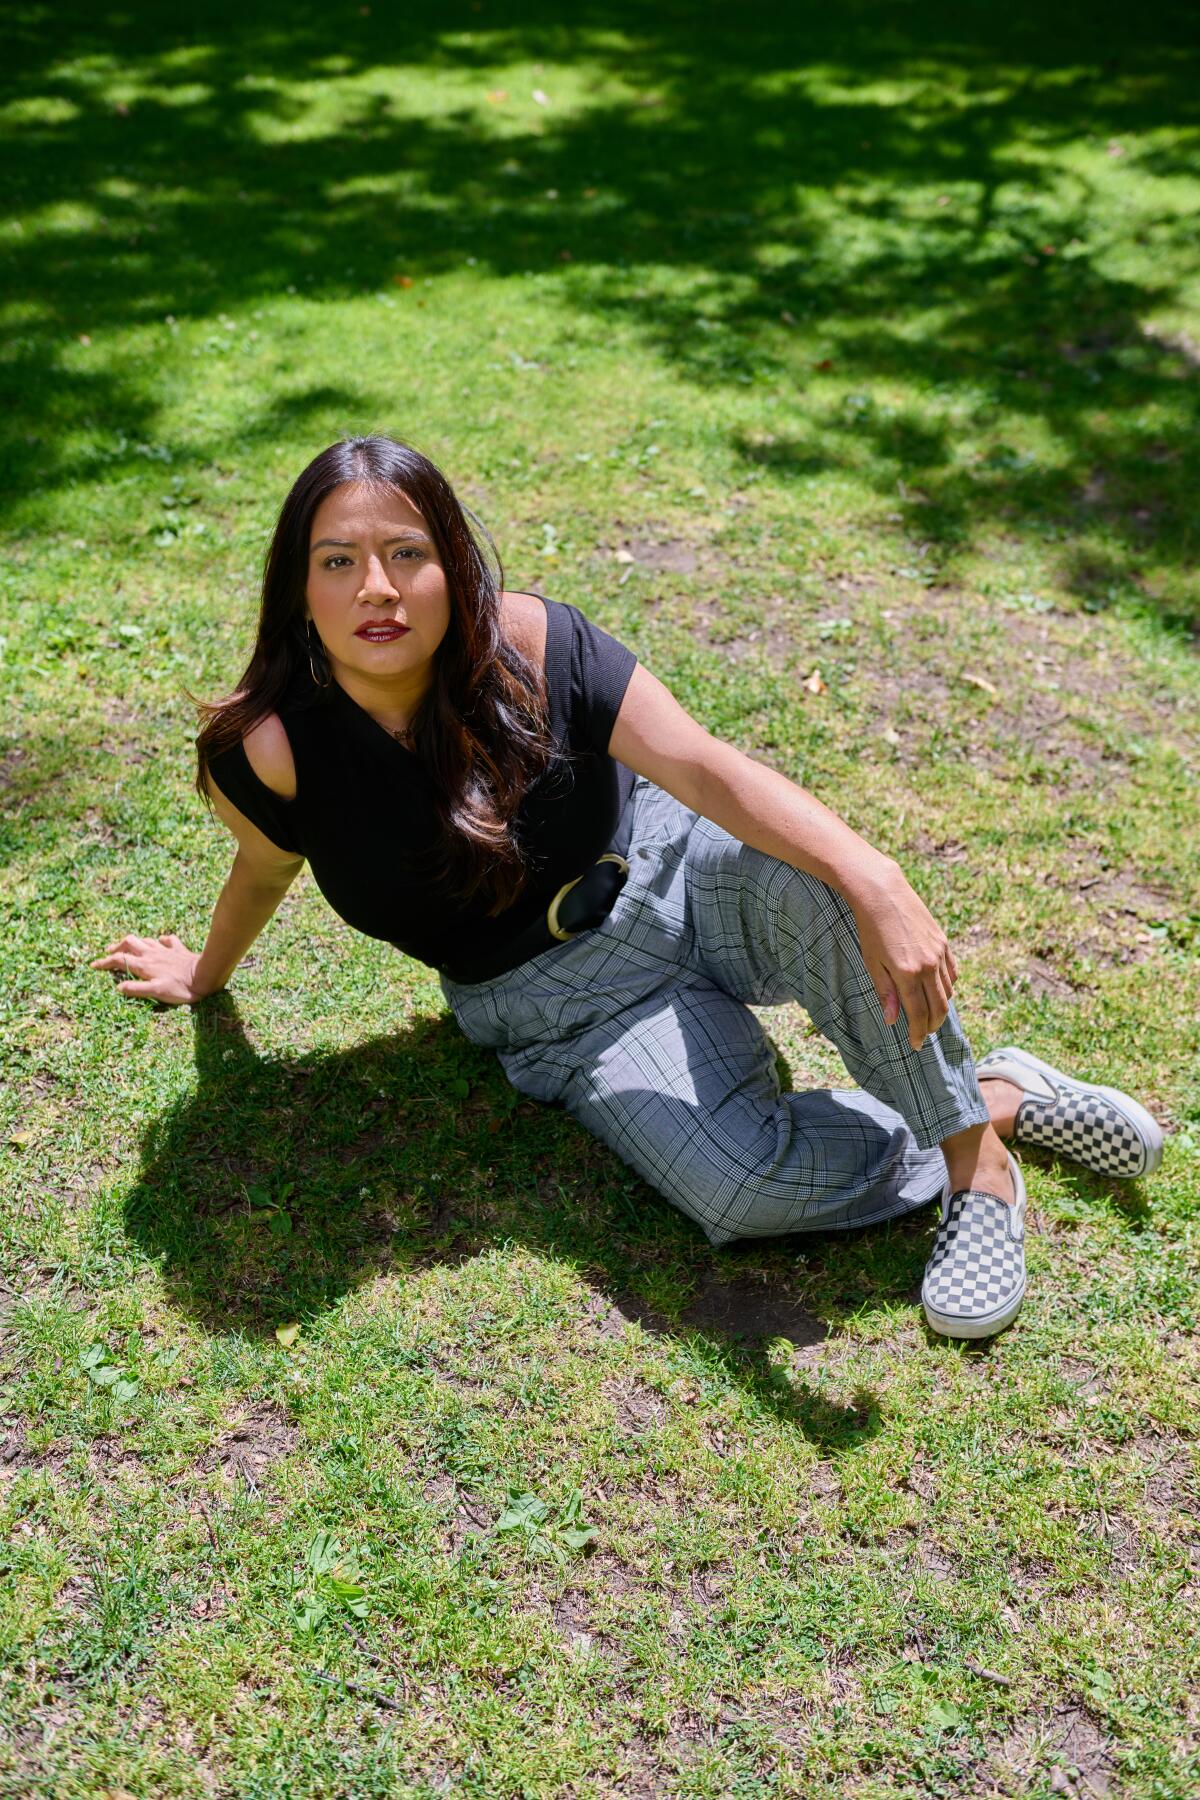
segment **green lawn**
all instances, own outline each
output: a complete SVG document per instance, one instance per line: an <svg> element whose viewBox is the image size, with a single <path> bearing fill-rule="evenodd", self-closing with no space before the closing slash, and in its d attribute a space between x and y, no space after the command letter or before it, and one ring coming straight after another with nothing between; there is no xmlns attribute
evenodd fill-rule
<svg viewBox="0 0 1200 1800"><path fill-rule="evenodd" d="M287 1800L1012 1795L1190 1800L1200 1787L1197 1281L1200 1180L1200 616L1194 578L1200 375L1200 71L1183 5L766 5L329 4L16 5L6 9L0 445L7 502L0 594L0 914L3 925L0 1793L25 1800ZM123 1002L87 962L126 929L201 939L231 848L193 793L193 695L226 692L246 660L263 547L287 483L326 442L371 427L408 435L438 458L499 539L509 582L572 600L625 639L707 725L808 784L903 864L955 940L963 1015L978 1050L1011 1040L1142 1095L1172 1131L1162 1172L1138 1188L1029 1156L1031 1293L1017 1326L993 1345L959 1349L926 1333L917 1297L933 1216L853 1237L759 1241L720 1252L567 1119L522 1102L449 1021L433 975L341 926L304 876L226 993L189 1012ZM796 1084L841 1080L834 1056L787 1007L767 1017Z"/></svg>

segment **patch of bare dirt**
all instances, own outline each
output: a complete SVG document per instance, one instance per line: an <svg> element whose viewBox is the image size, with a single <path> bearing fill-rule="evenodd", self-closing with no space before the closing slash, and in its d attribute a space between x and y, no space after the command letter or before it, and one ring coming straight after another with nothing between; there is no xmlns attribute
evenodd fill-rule
<svg viewBox="0 0 1200 1800"><path fill-rule="evenodd" d="M938 1489L936 1474L918 1453L905 1479L904 1485L926 1505L936 1501Z"/></svg>
<svg viewBox="0 0 1200 1800"><path fill-rule="evenodd" d="M610 1379L603 1384L601 1391L613 1407L617 1426L624 1435L637 1438L666 1422L669 1409L662 1396L641 1378L624 1376Z"/></svg>
<svg viewBox="0 0 1200 1800"><path fill-rule="evenodd" d="M204 1621L221 1618L227 1611L233 1593L228 1588L217 1586L207 1594L199 1596L190 1604L189 1613L193 1619Z"/></svg>
<svg viewBox="0 0 1200 1800"><path fill-rule="evenodd" d="M946 1551L944 1547L931 1539L921 1536L916 1539L917 1554L924 1571L937 1581L945 1581L956 1579L959 1574L959 1566L954 1557Z"/></svg>
<svg viewBox="0 0 1200 1800"><path fill-rule="evenodd" d="M1071 998L1077 991L1074 985L1041 956L1034 955L1027 958L1017 978L1017 985L1028 988L1037 998L1047 996L1057 999Z"/></svg>
<svg viewBox="0 0 1200 1800"><path fill-rule="evenodd" d="M1169 1527L1173 1520L1194 1515L1197 1508L1200 1485L1192 1459L1185 1446L1174 1440L1144 1435L1134 1439L1131 1448L1136 1456L1143 1483L1143 1502L1149 1517L1160 1527Z"/></svg>
<svg viewBox="0 0 1200 1800"><path fill-rule="evenodd" d="M138 1451L114 1434L102 1434L95 1438L89 1448L89 1461L94 1473L103 1480L109 1479L120 1470L141 1472L144 1462Z"/></svg>
<svg viewBox="0 0 1200 1800"><path fill-rule="evenodd" d="M865 1704L865 1694L857 1669L853 1652L846 1647L835 1652L829 1663L827 1674L827 1685L830 1698L835 1703L849 1706L855 1711L861 1711Z"/></svg>
<svg viewBox="0 0 1200 1800"><path fill-rule="evenodd" d="M1051 1770L1051 1786L1080 1800L1099 1800L1111 1792L1115 1764L1111 1744L1082 1707L1066 1704L1055 1708L1051 1715L1034 1714L1021 1721L989 1760L988 1772L1004 1792L1022 1792L1033 1786L1042 1771Z"/></svg>
<svg viewBox="0 0 1200 1800"><path fill-rule="evenodd" d="M22 1420L6 1425L0 1424L0 1478L13 1477L30 1469L55 1471L62 1468L69 1459L69 1451L65 1445L55 1444L42 1451L33 1450L28 1440L27 1427Z"/></svg>
<svg viewBox="0 0 1200 1800"><path fill-rule="evenodd" d="M615 1339L623 1337L628 1320L622 1309L601 1293L591 1293L587 1300L586 1315L600 1337Z"/></svg>
<svg viewBox="0 0 1200 1800"><path fill-rule="evenodd" d="M597 1624L588 1596L579 1589L570 1588L559 1594L547 1594L540 1581L535 1577L527 1585L522 1595L520 1609L524 1613L544 1619L553 1629L573 1656L582 1657L599 1652L610 1658L616 1668L624 1667L624 1660L614 1640Z"/></svg>
<svg viewBox="0 0 1200 1800"><path fill-rule="evenodd" d="M718 1331L730 1337L757 1339L780 1337L802 1348L823 1343L828 1335L829 1326L784 1287L770 1286L750 1275L724 1280L708 1272L682 1315L682 1323L698 1329Z"/></svg>
<svg viewBox="0 0 1200 1800"><path fill-rule="evenodd" d="M1090 1397L1102 1394L1108 1391L1103 1378L1094 1367L1079 1360L1069 1357L1061 1357L1059 1363L1059 1373L1070 1382L1082 1396Z"/></svg>
<svg viewBox="0 0 1200 1800"><path fill-rule="evenodd" d="M636 564L651 570L693 575L701 566L702 554L696 545L678 538L658 539L643 537L630 537L621 545L625 554L632 556Z"/></svg>
<svg viewBox="0 0 1200 1800"><path fill-rule="evenodd" d="M1186 733L1187 720L1173 694L1148 682L1145 669L1088 634L1085 621L995 611L992 645L983 645L974 656L954 648L963 605L978 613L989 602L953 589L929 589L915 608L893 614L894 635L886 657L860 658L856 677L879 735L887 726L896 730L895 759L902 765L918 767L927 756L929 726L953 717L972 721L968 760L1007 774L1015 746L1035 754L1051 771L1045 787L1054 793L1104 786L1130 766L1132 759L1115 737L1106 741L1085 728L1105 701L1120 730L1163 738L1176 716Z"/></svg>
<svg viewBox="0 0 1200 1800"><path fill-rule="evenodd" d="M687 1596L695 1607L705 1613L716 1610L724 1600L732 1578L729 1572L717 1568L693 1569L687 1577Z"/></svg>
<svg viewBox="0 0 1200 1800"><path fill-rule="evenodd" d="M270 1402L260 1402L238 1419L201 1460L199 1466L204 1473L219 1469L229 1479L243 1479L250 1487L258 1487L273 1464L292 1453L300 1443L300 1433L278 1406Z"/></svg>
<svg viewBox="0 0 1200 1800"><path fill-rule="evenodd" d="M819 1499L839 1506L844 1498L842 1484L832 1464L825 1460L819 1460L807 1472L807 1483L809 1491Z"/></svg>
<svg viewBox="0 0 1200 1800"><path fill-rule="evenodd" d="M424 1499L443 1513L445 1534L448 1552L453 1557L457 1557L467 1541L481 1537L490 1529L491 1523L478 1500L462 1491L449 1474L439 1473L430 1477L423 1486Z"/></svg>

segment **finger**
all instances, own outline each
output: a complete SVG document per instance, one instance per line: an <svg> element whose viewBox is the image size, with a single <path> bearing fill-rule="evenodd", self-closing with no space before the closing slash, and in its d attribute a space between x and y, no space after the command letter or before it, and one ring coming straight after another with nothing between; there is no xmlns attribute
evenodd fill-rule
<svg viewBox="0 0 1200 1800"><path fill-rule="evenodd" d="M128 980L117 983L117 992L133 996L148 995L153 993L154 987L153 981L147 980Z"/></svg>
<svg viewBox="0 0 1200 1800"><path fill-rule="evenodd" d="M924 983L927 1007L928 1030L931 1034L937 1032L945 1021L949 1006L949 998L945 991L939 974L935 971Z"/></svg>
<svg viewBox="0 0 1200 1800"><path fill-rule="evenodd" d="M147 940L134 934L126 934L123 938L106 947L106 954L126 952L133 953L143 950L146 946Z"/></svg>
<svg viewBox="0 0 1200 1800"><path fill-rule="evenodd" d="M91 967L101 970L124 969L125 965L125 955L123 954L111 955L96 959L91 963Z"/></svg>
<svg viewBox="0 0 1200 1800"><path fill-rule="evenodd" d="M867 964L867 971L884 1016L885 1024L894 1025L899 1015L900 1005L898 996L888 971L884 968L877 969Z"/></svg>
<svg viewBox="0 0 1200 1800"><path fill-rule="evenodd" d="M958 977L958 965L952 949L948 945L946 953L946 959L952 980L956 984Z"/></svg>
<svg viewBox="0 0 1200 1800"><path fill-rule="evenodd" d="M908 1024L910 1045L915 1051L921 1048L929 1031L928 1005L923 986L918 982L910 979L903 987L902 994L905 1016Z"/></svg>
<svg viewBox="0 0 1200 1800"><path fill-rule="evenodd" d="M170 948L182 949L183 947L181 940L176 934L169 933L159 935L158 942L164 946Z"/></svg>

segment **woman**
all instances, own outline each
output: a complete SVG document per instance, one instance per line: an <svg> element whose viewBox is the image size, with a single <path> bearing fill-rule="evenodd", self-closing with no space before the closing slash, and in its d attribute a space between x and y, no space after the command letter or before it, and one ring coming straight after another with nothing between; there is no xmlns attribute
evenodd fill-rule
<svg viewBox="0 0 1200 1800"><path fill-rule="evenodd" d="M448 1003L469 1038L492 1048L520 1092L563 1105L701 1227L712 1241L869 1224L941 1198L941 1217L922 1292L930 1326L949 1337L987 1337L1014 1319L1024 1294L1025 1187L1003 1137L1063 1150L1095 1170L1132 1177L1157 1167L1163 1139L1152 1117L1125 1094L1075 1081L1018 1049L999 1050L975 1066L951 1001L958 970L946 937L897 867L803 789L708 734L626 648L567 605L504 590L445 477L417 451L378 435L335 444L309 464L285 501L267 559L257 645L236 694L203 710L197 785L236 837L238 850L199 955L173 935L123 937L91 966L117 974L119 992L178 1005L223 988L304 863L341 917L439 969ZM746 1004L799 1000L841 1053L860 1089L781 1095L769 1044Z"/></svg>

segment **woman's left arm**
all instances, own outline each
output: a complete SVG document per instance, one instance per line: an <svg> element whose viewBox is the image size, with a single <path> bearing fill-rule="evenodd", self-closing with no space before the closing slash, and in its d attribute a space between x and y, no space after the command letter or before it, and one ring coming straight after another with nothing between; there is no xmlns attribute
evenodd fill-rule
<svg viewBox="0 0 1200 1800"><path fill-rule="evenodd" d="M894 860L875 849L805 789L708 733L640 663L635 669L612 731L609 754L747 844L818 878L842 894L855 916L864 960L888 1025L896 1023L902 1007L914 1050L944 1022L958 971L947 939Z"/></svg>

